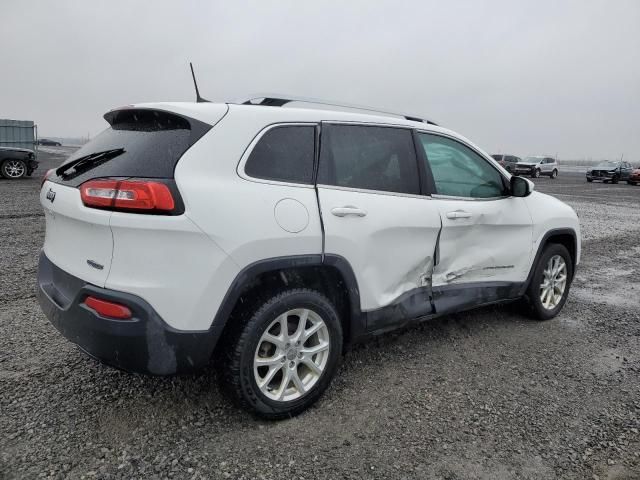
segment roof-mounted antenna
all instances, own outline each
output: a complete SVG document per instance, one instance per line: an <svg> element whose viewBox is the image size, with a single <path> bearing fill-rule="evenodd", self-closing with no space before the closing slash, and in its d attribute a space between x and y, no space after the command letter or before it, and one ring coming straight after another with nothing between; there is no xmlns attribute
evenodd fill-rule
<svg viewBox="0 0 640 480"><path fill-rule="evenodd" d="M190 66L193 80L196 93L196 101L197 103L201 103L205 102L206 103L210 103L210 101L205 99L204 98L200 96L198 86L196 80L192 63L190 61Z"/></svg>

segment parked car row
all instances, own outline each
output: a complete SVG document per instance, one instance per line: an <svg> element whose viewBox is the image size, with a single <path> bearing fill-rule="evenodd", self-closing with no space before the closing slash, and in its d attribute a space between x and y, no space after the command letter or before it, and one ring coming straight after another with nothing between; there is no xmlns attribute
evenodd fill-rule
<svg viewBox="0 0 640 480"><path fill-rule="evenodd" d="M625 161L604 161L587 170L586 175L587 182L593 182L594 180L601 181L605 183L611 183L615 184L625 180L628 184L633 185L640 184L640 167L634 169L630 163Z"/></svg>
<svg viewBox="0 0 640 480"><path fill-rule="evenodd" d="M528 175L533 178L537 178L543 175L555 178L558 176L558 165L555 158L546 156L530 156L522 158L514 155L494 154L491 156L512 175Z"/></svg>

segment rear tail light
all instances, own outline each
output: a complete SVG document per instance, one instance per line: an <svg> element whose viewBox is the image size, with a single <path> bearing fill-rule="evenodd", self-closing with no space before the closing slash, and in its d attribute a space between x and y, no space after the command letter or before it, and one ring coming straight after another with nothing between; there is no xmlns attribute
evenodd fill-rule
<svg viewBox="0 0 640 480"><path fill-rule="evenodd" d="M104 317L123 320L132 319L132 313L130 309L123 305L113 302L96 298L97 297L89 296L85 299L84 304L95 311L99 314Z"/></svg>
<svg viewBox="0 0 640 480"><path fill-rule="evenodd" d="M100 180L90 180L80 186L81 196L84 205L89 207L120 210L128 210L146 212L168 213L173 211L175 207L174 199L170 189L166 184L155 181L141 180L119 180L104 179Z"/></svg>
<svg viewBox="0 0 640 480"><path fill-rule="evenodd" d="M49 177L52 172L56 170L54 169L51 169L47 170L42 178L41 183L41 189L45 182Z"/></svg>

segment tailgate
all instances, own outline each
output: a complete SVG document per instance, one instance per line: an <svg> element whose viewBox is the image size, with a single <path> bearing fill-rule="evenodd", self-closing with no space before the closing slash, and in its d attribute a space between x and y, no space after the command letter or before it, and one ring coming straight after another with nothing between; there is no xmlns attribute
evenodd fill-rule
<svg viewBox="0 0 640 480"><path fill-rule="evenodd" d="M113 240L109 222L112 212L85 207L82 202L79 189L46 181L40 192L40 201L45 213L46 231L43 250L49 260L62 270L89 283L103 287L109 272L113 250Z"/></svg>

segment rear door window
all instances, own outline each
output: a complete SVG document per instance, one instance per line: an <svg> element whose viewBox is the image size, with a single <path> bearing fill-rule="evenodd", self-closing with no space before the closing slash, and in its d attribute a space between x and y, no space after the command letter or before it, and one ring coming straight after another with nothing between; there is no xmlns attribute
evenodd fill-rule
<svg viewBox="0 0 640 480"><path fill-rule="evenodd" d="M263 135L253 149L245 165L244 170L247 175L256 178L293 183L312 184L313 180L315 137L315 125L284 125L272 128Z"/></svg>
<svg viewBox="0 0 640 480"><path fill-rule="evenodd" d="M322 140L318 178L319 184L396 193L420 194L419 174L415 150L411 130L400 128L372 126L324 124L322 131Z"/></svg>

